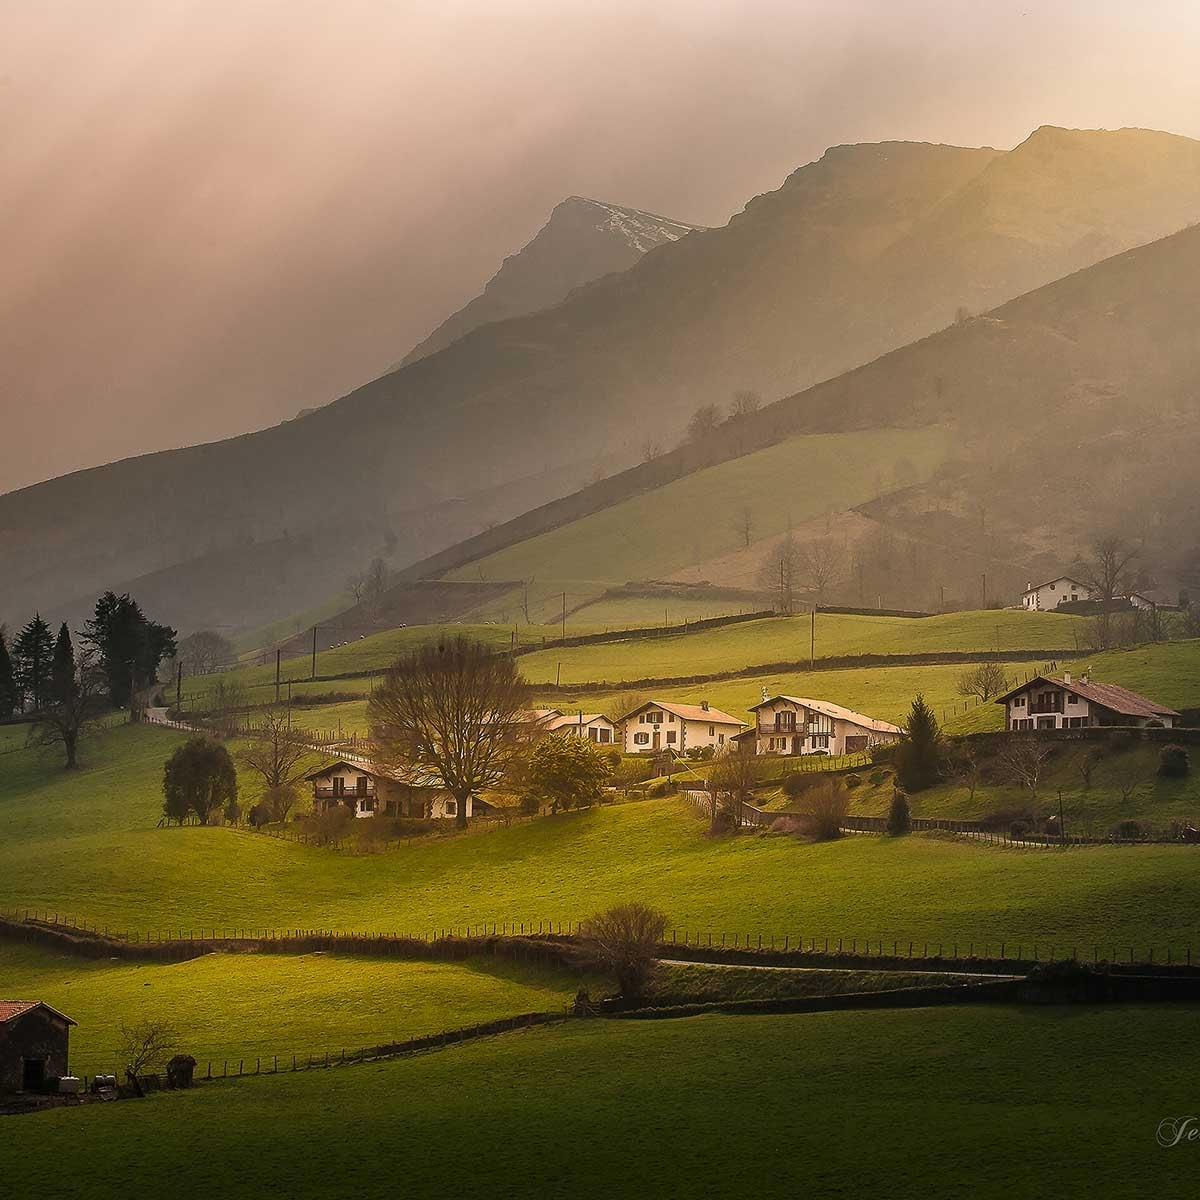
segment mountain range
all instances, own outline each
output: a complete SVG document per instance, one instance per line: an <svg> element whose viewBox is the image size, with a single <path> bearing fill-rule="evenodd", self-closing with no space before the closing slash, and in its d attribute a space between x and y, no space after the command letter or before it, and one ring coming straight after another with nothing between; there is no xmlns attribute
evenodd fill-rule
<svg viewBox="0 0 1200 1200"><path fill-rule="evenodd" d="M1200 220L1200 142L1149 131L1092 132L1042 128L1011 152L906 143L837 147L793 174L778 190L752 200L727 226L660 242L624 270L577 286L551 308L482 324L334 403L282 426L229 441L126 460L0 497L0 562L7 581L3 617L14 619L31 607L65 609L105 587L131 588L182 626L240 627L325 600L339 590L346 571L381 550L398 569L630 467L655 473L699 405L726 405L735 389L761 392L764 410L741 428L743 452L786 411L787 433L880 427L974 415L962 448L977 454L976 475L1004 470L975 432L999 418L995 406L979 407L981 370L1008 377L1003 316L971 317ZM1092 335L1074 347L1070 324L1050 321L1038 336L1038 397L1057 381L1081 406L1060 430L1063 446L1088 440L1113 407L1095 398L1116 385L1146 397L1190 386L1185 344L1162 369L1150 354L1130 354L1150 375L1128 379L1118 347ZM864 400L857 368L949 326L936 362L923 358L923 382L892 388L883 378ZM1043 418L1025 396L1002 392L1012 404L1001 428ZM1135 321L1119 323L1122 339L1151 346L1154 337ZM1135 280L1122 303L1141 313L1146 302ZM687 454L720 457L727 450L692 446Z"/></svg>

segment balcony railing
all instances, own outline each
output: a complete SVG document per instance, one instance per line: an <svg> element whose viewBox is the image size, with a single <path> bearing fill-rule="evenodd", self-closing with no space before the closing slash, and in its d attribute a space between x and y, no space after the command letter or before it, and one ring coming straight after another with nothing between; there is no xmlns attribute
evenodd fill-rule
<svg viewBox="0 0 1200 1200"><path fill-rule="evenodd" d="M336 790L332 787L327 786L314 788L314 798L321 799L352 799L361 798L372 799L376 798L376 792L374 786L369 786L365 792L352 788L341 790Z"/></svg>

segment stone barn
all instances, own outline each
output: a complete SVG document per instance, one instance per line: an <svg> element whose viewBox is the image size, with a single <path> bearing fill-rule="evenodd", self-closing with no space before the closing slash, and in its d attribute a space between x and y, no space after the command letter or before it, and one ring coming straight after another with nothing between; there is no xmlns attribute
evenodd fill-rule
<svg viewBox="0 0 1200 1200"><path fill-rule="evenodd" d="M76 1022L42 1001L0 1001L0 1095L39 1090L48 1080L68 1076L69 1039L70 1029Z"/></svg>

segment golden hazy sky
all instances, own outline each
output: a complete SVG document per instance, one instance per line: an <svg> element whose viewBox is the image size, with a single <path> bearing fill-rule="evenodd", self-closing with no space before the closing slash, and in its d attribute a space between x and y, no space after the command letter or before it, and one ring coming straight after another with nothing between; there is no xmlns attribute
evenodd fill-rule
<svg viewBox="0 0 1200 1200"><path fill-rule="evenodd" d="M338 0L0 0L0 493L77 467L258 428L342 393L383 370L482 286L504 257L531 237L560 198L579 193L715 225L832 144L896 138L1011 147L1041 123L1088 127L1150 126L1200 138L1200 2L942 0L741 0L468 3Z"/></svg>

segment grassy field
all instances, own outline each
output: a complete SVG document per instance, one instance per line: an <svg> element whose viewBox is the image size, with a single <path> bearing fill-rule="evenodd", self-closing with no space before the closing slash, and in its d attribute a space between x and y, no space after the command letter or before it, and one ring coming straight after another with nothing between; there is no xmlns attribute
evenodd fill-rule
<svg viewBox="0 0 1200 1200"><path fill-rule="evenodd" d="M1160 1148L1154 1134L1161 1119L1195 1111L1195 1080L1185 1048L1194 1037L1194 1009L1163 1008L1063 1009L971 1008L754 1017L711 1016L660 1022L581 1022L512 1034L403 1061L205 1085L193 1091L9 1121L0 1144L0 1178L26 1180L37 1163L53 1171L56 1196L95 1196L98 1180L169 1180L173 1196L332 1198L385 1195L402 1179L405 1195L478 1197L605 1196L638 1198L848 1196L919 1198L1102 1194L1107 1197L1189 1197L1195 1194L1195 1145Z"/></svg>
<svg viewBox="0 0 1200 1200"><path fill-rule="evenodd" d="M741 546L738 516L749 502L752 509L756 539L784 533L790 521L795 524L865 502L878 494L881 479L890 479L894 464L907 458L917 479L927 479L946 456L946 431L929 429L910 431L892 430L792 437L767 449L703 470L644 495L640 495L472 563L451 574L450 579L535 579L531 592L541 620L552 621L559 593L566 590L570 607L626 581L657 578Z"/></svg>
<svg viewBox="0 0 1200 1200"><path fill-rule="evenodd" d="M543 819L507 830L413 844L384 854L349 855L227 828L157 828L162 761L181 735L134 726L113 732L86 750L87 769L72 775L50 771L22 753L8 757L24 763L0 774L0 909L46 909L102 926L148 930L259 926L414 932L489 920L577 920L610 903L639 897L661 906L679 930L972 942L1153 945L1200 945L1200 906L1196 906L1194 847L1092 847L1063 853L1003 850L927 837L900 839L858 838L812 846L778 834L709 840L704 821L680 800L662 799Z"/></svg>
<svg viewBox="0 0 1200 1200"><path fill-rule="evenodd" d="M72 1036L72 1069L81 1075L117 1071L120 1026L164 1019L178 1032L180 1045L201 1062L229 1060L281 1059L384 1043L524 1012L562 1010L579 987L576 975L489 960L464 964L388 961L316 954L299 956L217 954L175 964L87 960L23 946L0 945L0 996L37 997L67 1013L80 1024Z"/></svg>
<svg viewBox="0 0 1200 1200"><path fill-rule="evenodd" d="M1193 773L1181 780L1158 777L1159 745L1134 744L1126 747L1093 743L1059 744L1046 766L1046 775L1040 786L1037 808L1042 817L1058 813L1061 807L1068 832L1089 836L1106 836L1121 820L1132 818L1163 830L1173 821L1200 824L1200 761L1196 761ZM971 797L970 790L960 782L945 783L909 797L914 816L980 820L994 813L1031 810L1029 792L1008 782L998 762L983 762L984 777ZM893 788L890 772L881 784L871 785L869 772L862 772L863 786L851 790L853 813L886 815ZM1088 752L1103 754L1092 770L1090 786L1086 786L1077 766ZM1127 801L1122 793L1122 786L1133 786Z"/></svg>
<svg viewBox="0 0 1200 1200"><path fill-rule="evenodd" d="M731 599L709 598L681 594L662 596L609 596L592 602L568 617L569 632L576 622L583 621L603 629L658 627L720 616L746 614L770 609L777 598L776 594L758 599L739 598Z"/></svg>
<svg viewBox="0 0 1200 1200"><path fill-rule="evenodd" d="M598 681L617 683L644 678L671 678L746 669L757 664L808 660L814 644L809 616L768 618L699 632L608 644L552 649L522 656L519 663L524 676L534 683L554 681L560 671L563 684ZM1030 650L1036 652L1073 648L1081 630L1081 618L1055 614L1004 611L956 613L920 619L819 614L815 623L815 659L864 654L917 654L946 651Z"/></svg>

